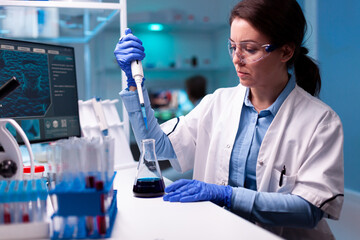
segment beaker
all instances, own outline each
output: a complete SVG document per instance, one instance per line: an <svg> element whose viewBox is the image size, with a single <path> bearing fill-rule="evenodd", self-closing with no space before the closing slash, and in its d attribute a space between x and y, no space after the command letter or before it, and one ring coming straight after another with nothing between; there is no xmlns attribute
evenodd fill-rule
<svg viewBox="0 0 360 240"><path fill-rule="evenodd" d="M133 188L134 195L137 197L154 197L163 196L165 187L157 159L155 151L155 139L145 139L141 141L142 149L137 169L137 172Z"/></svg>

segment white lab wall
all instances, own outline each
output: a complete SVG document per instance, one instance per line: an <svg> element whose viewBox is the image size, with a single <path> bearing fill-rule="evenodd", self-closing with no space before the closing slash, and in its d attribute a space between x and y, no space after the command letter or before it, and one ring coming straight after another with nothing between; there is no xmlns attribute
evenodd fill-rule
<svg viewBox="0 0 360 240"><path fill-rule="evenodd" d="M322 81L322 87L320 98L337 112L342 121L344 130L344 154L345 176L345 188L355 192L360 192L360 176L358 173L360 170L359 158L360 154L359 143L360 145L360 129L358 124L359 114L358 107L355 103L359 102L357 96L360 89L360 81L358 81L360 60L358 58L360 50L357 46L360 40L360 20L358 16L360 12L360 2L355 0L350 0L345 2L341 2L334 0L323 1L315 0L302 0L303 4L304 13L308 21L309 29L307 45L310 50L310 54L318 61L321 73Z"/></svg>
<svg viewBox="0 0 360 240"><path fill-rule="evenodd" d="M344 132L344 153L345 175L345 187L355 191L360 192L360 147L360 131L359 118L360 120L359 102L360 80L359 82L360 68L360 62L359 57L360 53L360 49L358 45L360 41L360 20L359 16L360 12L360 2L355 0L350 0L342 2L331 0L327 1L318 1L318 50L323 82L323 89L320 97L333 108L338 114L342 120Z"/></svg>
<svg viewBox="0 0 360 240"><path fill-rule="evenodd" d="M358 104L358 93L360 89L360 81L358 81L360 61L358 59L360 52L358 45L360 38L360 19L358 18L360 11L360 5L359 1L351 0L344 2L333 0L324 1L316 0L303 0L303 9L309 25L308 32L308 39L307 43L310 51L310 55L318 61L320 68L322 80L322 87L320 98L337 112L343 124L344 134L344 150L345 192L344 203L339 221L327 220L337 240L338 239L357 239L360 234L360 230L358 226L360 214L360 175L358 174L360 170L360 165L359 161L360 151L359 147L360 141L360 128L358 122L360 116Z"/></svg>

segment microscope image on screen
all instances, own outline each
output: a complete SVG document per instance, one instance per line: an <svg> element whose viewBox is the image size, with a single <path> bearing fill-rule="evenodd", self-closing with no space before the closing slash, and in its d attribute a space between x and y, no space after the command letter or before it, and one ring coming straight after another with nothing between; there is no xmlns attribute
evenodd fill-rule
<svg viewBox="0 0 360 240"><path fill-rule="evenodd" d="M8 118L21 116L25 117L36 116L44 116L51 103L50 91L49 74L48 57L46 54L27 52L0 50L0 70L2 73L0 76L0 86L6 83L14 75L20 84L20 86L10 94L6 98L2 100L0 109L2 117Z"/></svg>
<svg viewBox="0 0 360 240"><path fill-rule="evenodd" d="M77 87L75 57L75 52L73 47L26 41L0 38L0 118L9 118L13 119L21 126L31 143L54 141L60 139L81 135L79 120ZM22 138L13 131L13 134L19 144L23 143Z"/></svg>

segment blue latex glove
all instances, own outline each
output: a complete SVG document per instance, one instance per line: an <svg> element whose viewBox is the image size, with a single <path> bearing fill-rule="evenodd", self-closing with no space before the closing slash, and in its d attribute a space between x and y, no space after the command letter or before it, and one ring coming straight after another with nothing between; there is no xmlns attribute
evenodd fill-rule
<svg viewBox="0 0 360 240"><path fill-rule="evenodd" d="M224 186L213 184L206 183L196 180L180 179L164 189L167 194L163 198L163 200L173 202L187 202L206 201L210 201L217 204L221 206L231 207L231 202L232 188L229 186Z"/></svg>
<svg viewBox="0 0 360 240"><path fill-rule="evenodd" d="M140 39L133 35L131 29L127 28L125 31L125 35L122 36L119 40L114 51L114 54L121 69L126 73L127 79L128 87L133 86L137 86L132 76L131 69L131 62L135 60L143 60L145 56L144 48Z"/></svg>

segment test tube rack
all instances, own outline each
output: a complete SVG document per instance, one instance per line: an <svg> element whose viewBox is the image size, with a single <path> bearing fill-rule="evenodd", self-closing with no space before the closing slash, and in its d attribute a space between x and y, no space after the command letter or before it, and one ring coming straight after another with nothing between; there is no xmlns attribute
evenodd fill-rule
<svg viewBox="0 0 360 240"><path fill-rule="evenodd" d="M46 205L46 201L48 194L45 179L39 179L35 180L6 180L0 181L0 239L44 239L49 238L49 223L47 220Z"/></svg>
<svg viewBox="0 0 360 240"><path fill-rule="evenodd" d="M117 212L117 191L113 189L113 183L116 173L116 171L112 178L103 188L103 190L98 190L95 188L69 189L65 189L61 187L56 187L50 191L50 197L56 197L57 209L51 218L52 220L52 230L51 239L79 239L108 238L110 237ZM105 229L102 226L101 221L106 224ZM92 229L90 232L88 228Z"/></svg>

